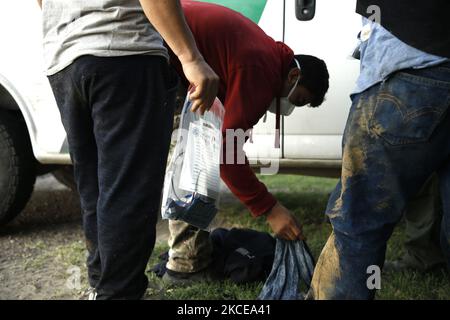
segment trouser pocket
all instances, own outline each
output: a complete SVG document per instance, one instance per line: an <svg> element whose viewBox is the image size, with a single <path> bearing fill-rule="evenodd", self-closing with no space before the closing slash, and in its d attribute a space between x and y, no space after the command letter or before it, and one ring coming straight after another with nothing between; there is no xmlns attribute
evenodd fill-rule
<svg viewBox="0 0 450 320"><path fill-rule="evenodd" d="M450 69L437 67L421 70L407 70L399 72L395 74L381 85L376 100L374 111L369 121L369 127L371 131L382 138L391 145L399 145L426 142L430 137L443 118L447 111L450 103Z"/></svg>

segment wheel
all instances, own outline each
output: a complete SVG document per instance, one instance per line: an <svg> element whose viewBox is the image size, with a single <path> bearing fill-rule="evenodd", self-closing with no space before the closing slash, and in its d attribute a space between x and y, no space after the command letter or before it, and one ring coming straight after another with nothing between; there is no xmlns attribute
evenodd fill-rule
<svg viewBox="0 0 450 320"><path fill-rule="evenodd" d="M0 110L0 226L9 222L21 212L27 203L33 190L36 179L36 172L37 164L33 154L31 143L26 125L23 119L19 116L11 112Z"/></svg>

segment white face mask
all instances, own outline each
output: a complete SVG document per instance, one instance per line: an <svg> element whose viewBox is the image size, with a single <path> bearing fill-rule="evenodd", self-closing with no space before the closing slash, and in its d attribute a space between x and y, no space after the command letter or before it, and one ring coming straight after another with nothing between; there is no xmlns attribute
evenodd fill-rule
<svg viewBox="0 0 450 320"><path fill-rule="evenodd" d="M296 106L290 101L290 98L292 94L296 88L300 79L300 75L297 79L297 80L287 96L285 97L281 97L280 100L280 114L283 116L289 116L294 110ZM268 111L272 113L276 114L277 106L277 98L274 98L269 107ZM295 62L299 70L300 70L300 66L297 60L295 58L294 60Z"/></svg>

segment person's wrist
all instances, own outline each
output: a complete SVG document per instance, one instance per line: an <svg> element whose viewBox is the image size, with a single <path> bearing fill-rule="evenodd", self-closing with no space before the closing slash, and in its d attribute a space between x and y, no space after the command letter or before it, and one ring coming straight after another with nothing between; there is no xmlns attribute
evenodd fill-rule
<svg viewBox="0 0 450 320"><path fill-rule="evenodd" d="M274 207L275 209L279 204L277 201L271 208L264 213L264 215L266 218L266 220L270 220L273 216L274 211Z"/></svg>
<svg viewBox="0 0 450 320"><path fill-rule="evenodd" d="M190 50L186 50L186 52L184 52L178 55L178 59L179 59L182 65L183 65L195 62L203 61L203 57L198 50L193 50L195 51Z"/></svg>

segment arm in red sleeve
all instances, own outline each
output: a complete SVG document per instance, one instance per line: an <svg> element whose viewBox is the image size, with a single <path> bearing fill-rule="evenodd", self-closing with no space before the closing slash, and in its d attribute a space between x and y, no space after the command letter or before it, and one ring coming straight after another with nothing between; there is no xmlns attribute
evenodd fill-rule
<svg viewBox="0 0 450 320"><path fill-rule="evenodd" d="M261 69L256 67L247 67L238 69L231 74L228 83L225 101L225 116L223 128L224 137L223 140L223 163L220 168L221 178L229 188L233 194L237 196L247 207L251 212L253 216L260 216L272 209L276 202L276 200L263 183L259 181L255 174L250 167L246 156L244 163L237 163L237 152L244 153L243 148L243 143L238 145L235 138L234 148L227 146L226 129L241 129L245 131L253 127L265 113L273 97L274 88L270 86L271 81ZM226 163L227 151L234 151L234 155L232 163Z"/></svg>

